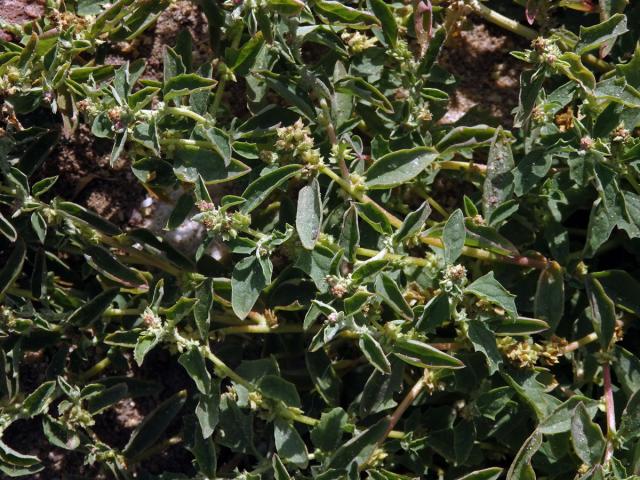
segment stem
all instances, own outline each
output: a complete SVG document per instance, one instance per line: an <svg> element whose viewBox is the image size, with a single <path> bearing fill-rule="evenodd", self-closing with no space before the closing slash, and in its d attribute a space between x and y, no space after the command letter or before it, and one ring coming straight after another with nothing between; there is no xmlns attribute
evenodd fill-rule
<svg viewBox="0 0 640 480"><path fill-rule="evenodd" d="M422 374L418 380L407 394L391 416L389 424L385 433L381 440L377 443L380 445L386 437L390 435L396 425L402 416L415 400L424 387L424 377Z"/></svg>
<svg viewBox="0 0 640 480"><path fill-rule="evenodd" d="M581 338L566 345L562 351L564 355L565 354L569 353L576 350L581 347L593 342L597 340L597 334L594 332Z"/></svg>
<svg viewBox="0 0 640 480"><path fill-rule="evenodd" d="M229 367L206 346L202 350L205 357L211 361L223 377L227 377L251 391L259 392L258 388L250 382L239 375ZM294 421L310 426L316 426L320 421L320 420L297 412L291 409L289 409L282 412L286 417ZM397 431L390 431L387 437L394 438L403 438L405 433Z"/></svg>
<svg viewBox="0 0 640 480"><path fill-rule="evenodd" d="M469 0L468 4L474 11L477 14L487 21L524 38L532 41L540 35L536 30L525 26L487 7L478 0ZM615 67L592 54L587 54L582 57L584 61L602 72L612 71Z"/></svg>
<svg viewBox="0 0 640 480"><path fill-rule="evenodd" d="M163 452L168 448L175 445L180 444L183 440L182 436L178 436L171 437L165 440L154 446L147 449L142 452L138 456L131 459L131 463L138 463L159 453Z"/></svg>
<svg viewBox="0 0 640 480"><path fill-rule="evenodd" d="M83 381L98 375L111 365L111 361L109 357L105 357L105 358L101 360L92 367L79 375L79 380Z"/></svg>
<svg viewBox="0 0 640 480"><path fill-rule="evenodd" d="M487 7L477 0L471 0L467 3L477 14L489 22L527 39L532 40L538 37L538 32L515 21Z"/></svg>
<svg viewBox="0 0 640 480"><path fill-rule="evenodd" d="M487 166L483 164L478 164L470 162L456 161L440 161L436 163L437 167L444 170L463 171L467 171L482 174L486 174Z"/></svg>
<svg viewBox="0 0 640 480"><path fill-rule="evenodd" d="M208 127L212 123L204 117L189 109L184 107L165 107L162 113L178 116L182 116L194 120L198 123Z"/></svg>
<svg viewBox="0 0 640 480"><path fill-rule="evenodd" d="M297 333L315 333L320 328L317 326L313 326L306 330L300 325L293 324L289 325L276 326L272 327L265 324L260 324L256 325L235 325L217 329L212 331L210 335L215 337L218 334L226 335L235 334L274 334Z"/></svg>
<svg viewBox="0 0 640 480"><path fill-rule="evenodd" d="M226 70L223 75L217 88L213 103L210 111L213 117L215 118L223 97L225 88L228 81L228 78ZM244 29L244 23L241 22L239 27L235 35L232 40L231 45L231 50L237 50L241 40Z"/></svg>
<svg viewBox="0 0 640 480"><path fill-rule="evenodd" d="M527 268L544 269L548 266L549 262L545 257L534 258L517 255L500 255L485 250L464 246L462 253L463 255L485 261L506 263ZM381 211L389 221L392 226L399 228L403 222L397 217L383 208L372 199L361 192L354 189L351 184L345 181L328 167L324 165L318 170L322 173L328 176L333 180L347 193L359 202L370 203ZM422 243L439 248L445 247L442 240L434 237L420 236L419 238Z"/></svg>
<svg viewBox="0 0 640 480"><path fill-rule="evenodd" d="M607 444L604 459L604 465L608 464L612 457L614 452L614 442L613 442L616 431L616 426L615 409L609 360L606 360L602 367L603 371L604 395L606 412L607 432Z"/></svg>
<svg viewBox="0 0 640 480"><path fill-rule="evenodd" d="M429 265L429 260L421 258L403 255L401 255L386 253L382 258L387 260L394 261L402 261L414 264L415 265L424 267ZM379 254L378 250L374 250L360 247L356 249L356 254L366 257L371 258Z"/></svg>
<svg viewBox="0 0 640 480"><path fill-rule="evenodd" d="M103 312L102 316L107 317L131 316L136 316L141 315L144 311L144 309L134 308L125 309L109 308Z"/></svg>
<svg viewBox="0 0 640 480"><path fill-rule="evenodd" d="M337 145L337 138L335 128L332 122L331 117L331 113L328 105L325 99L321 99L319 103L323 113L324 120L325 126L329 139L330 145ZM350 173L343 154L338 154L338 162L341 173L344 180L350 184Z"/></svg>

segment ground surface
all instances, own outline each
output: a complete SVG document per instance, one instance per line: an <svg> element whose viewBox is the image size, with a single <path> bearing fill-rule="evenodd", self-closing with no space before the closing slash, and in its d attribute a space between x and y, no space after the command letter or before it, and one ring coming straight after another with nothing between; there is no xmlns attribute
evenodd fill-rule
<svg viewBox="0 0 640 480"><path fill-rule="evenodd" d="M511 110L517 105L520 68L517 61L507 53L523 45L518 40L495 28L470 19L469 27L450 39L439 62L459 79L443 121L453 123L474 106L498 119L502 124L511 125ZM110 144L93 138L87 128L80 128L72 137L62 136L58 145L38 173L40 177L59 175L55 193L86 206L112 221L125 226L138 217L137 210L146 194L131 172L126 157L113 168L109 167ZM132 45L119 45L107 58L108 63L119 64L128 59L143 57L149 61L145 76L156 79L162 75L162 50L164 45L173 45L180 30L187 28L194 39L194 63L198 64L209 55L207 25L202 13L190 1L177 1L163 14L154 28ZM44 439L40 421L21 421L13 424L4 435L4 441L21 452L38 455L46 466L45 470L30 478L37 480L71 478L75 475L98 479L102 477L90 466L83 465L83 455L51 447ZM94 428L96 435L107 443L122 448L132 432L151 407L142 400L127 400L119 403L116 408L100 416ZM154 371L139 370L126 358L132 376L158 381L163 385L165 394L187 384L186 375L162 352L155 351L146 365L154 365ZM26 0L0 0L0 19L9 22L25 22L37 17L44 11L41 2ZM190 459L182 448L169 449L148 467L151 472L174 471L190 472ZM35 356L24 368L22 382L35 385L41 384L49 359ZM456 189L445 178L435 188L443 193ZM227 89L231 96L237 88L242 88L241 84ZM446 208L450 207L444 194L443 203ZM1 38L8 38L7 33L0 30ZM159 379L156 371L163 371Z"/></svg>

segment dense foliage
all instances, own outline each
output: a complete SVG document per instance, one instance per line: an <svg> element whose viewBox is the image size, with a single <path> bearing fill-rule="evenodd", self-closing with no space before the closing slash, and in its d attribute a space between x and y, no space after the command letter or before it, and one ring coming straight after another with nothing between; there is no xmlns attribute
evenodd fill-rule
<svg viewBox="0 0 640 480"><path fill-rule="evenodd" d="M6 433L14 426L38 424L51 447L77 453L109 478L383 479L639 479L640 471L640 345L638 341L640 240L640 6L638 2L573 0L500 2L275 0L202 1L211 38L193 40L186 32L164 52L162 80L145 77L145 58L114 67L105 61L109 46L143 36L170 1L126 0L48 0L44 16L23 25L0 23L10 39L0 40L0 178L0 472L12 478L42 471L43 459L15 449ZM113 143L112 163L125 159L151 197L176 200L165 229L172 230L191 218L206 231L196 251L182 250L150 230L117 226L71 200L40 168L62 134L72 136L83 125ZM437 63L440 49L472 13L531 41L531 48L512 53L525 65L513 127L471 112L449 126L441 122L455 79ZM99 417L129 397L153 404L124 446L111 444L95 426ZM194 465L152 476L152 463L168 448L188 450ZM25 360L36 352L48 360L41 385L24 384ZM173 364L189 376L187 388L158 385ZM194 64L192 41L209 41L214 57L202 65ZM169 351L169 363L153 363L158 350ZM443 197L460 207L444 208Z"/></svg>

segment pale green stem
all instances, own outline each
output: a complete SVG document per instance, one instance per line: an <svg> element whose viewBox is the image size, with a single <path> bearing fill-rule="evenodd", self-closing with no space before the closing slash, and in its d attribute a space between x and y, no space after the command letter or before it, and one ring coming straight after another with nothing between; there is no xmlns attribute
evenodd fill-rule
<svg viewBox="0 0 640 480"><path fill-rule="evenodd" d="M255 391L259 392L258 388L250 382L239 375L229 367L207 347L203 348L203 353L206 358L212 362L222 376L227 377L235 382L251 391ZM321 420L307 416L290 409L287 409L282 412L286 417L294 421L310 426L316 426ZM388 436L391 438L403 438L404 434L403 432L395 431L391 431Z"/></svg>
<svg viewBox="0 0 640 480"><path fill-rule="evenodd" d="M468 0L468 4L474 11L477 14L489 22L524 38L529 40L533 40L539 36L539 32L531 28L525 26L487 7L478 0ZM591 54L583 55L583 60L587 63L603 72L612 71L615 67Z"/></svg>
<svg viewBox="0 0 640 480"><path fill-rule="evenodd" d="M569 353L576 350L581 347L593 342L597 340L597 335L594 331L584 337L569 343L562 350L563 354Z"/></svg>
<svg viewBox="0 0 640 480"><path fill-rule="evenodd" d="M163 109L163 113L178 116L189 118L205 126L209 126L212 124L209 120L188 108L184 107L174 107L168 106Z"/></svg>
<svg viewBox="0 0 640 480"><path fill-rule="evenodd" d="M91 378L98 375L111 365L111 361L109 357L105 357L105 358L101 360L89 369L81 374L79 376L79 380L83 381Z"/></svg>
<svg viewBox="0 0 640 480"><path fill-rule="evenodd" d="M505 263L519 266L526 268L544 269L549 265L549 261L545 257L538 258L534 258L517 255L499 255L485 250L464 246L462 253L463 255L484 261ZM381 211L395 228L399 228L403 224L401 220L386 210L365 194L357 190L349 183L345 181L328 167L324 165L320 167L320 172L328 176L333 180L346 192L355 199L364 203L369 203L373 205ZM441 239L422 235L418 238L422 243L442 249L444 245Z"/></svg>
<svg viewBox="0 0 640 480"><path fill-rule="evenodd" d="M225 88L228 80L227 77L227 72L224 72L216 91L211 109L211 113L215 118L223 98ZM238 29L231 43L231 50L237 50L239 46L242 36L244 29L244 22Z"/></svg>

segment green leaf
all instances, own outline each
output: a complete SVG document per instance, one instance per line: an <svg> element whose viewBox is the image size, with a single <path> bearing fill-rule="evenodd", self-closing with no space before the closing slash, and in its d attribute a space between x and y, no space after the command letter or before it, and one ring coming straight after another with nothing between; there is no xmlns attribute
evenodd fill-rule
<svg viewBox="0 0 640 480"><path fill-rule="evenodd" d="M402 242L402 241L419 233L424 226L427 219L432 211L429 203L425 201L418 209L406 215L405 219L394 235L394 241L398 243Z"/></svg>
<svg viewBox="0 0 640 480"><path fill-rule="evenodd" d="M478 125L473 127L464 126L456 127L446 134L436 145L436 150L442 154L447 153L452 153L470 148L475 148L486 144L495 137L496 129L485 125Z"/></svg>
<svg viewBox="0 0 640 480"><path fill-rule="evenodd" d="M371 203L357 203L357 211L359 216L377 232L386 235L391 235L393 231L393 228L385 213Z"/></svg>
<svg viewBox="0 0 640 480"><path fill-rule="evenodd" d="M10 242L15 242L17 239L17 233L11 222L8 220L0 213L0 233L4 235Z"/></svg>
<svg viewBox="0 0 640 480"><path fill-rule="evenodd" d="M231 69L236 75L243 76L247 75L253 66L257 57L265 42L262 32L259 31L248 41L243 45L239 52Z"/></svg>
<svg viewBox="0 0 640 480"><path fill-rule="evenodd" d="M195 295L198 301L193 310L195 321L201 340L207 340L212 316L212 311L214 300L214 292L213 279L209 278L205 280L196 288Z"/></svg>
<svg viewBox="0 0 640 480"><path fill-rule="evenodd" d="M181 391L164 401L145 417L141 424L135 429L123 451L123 453L127 459L133 459L139 456L150 447L152 447L164 432L174 418L180 411L186 399L186 391Z"/></svg>
<svg viewBox="0 0 640 480"><path fill-rule="evenodd" d="M44 469L44 467L40 462L39 458L35 456L23 454L14 450L0 440L0 472L2 472L10 477L18 477L26 475L32 475Z"/></svg>
<svg viewBox="0 0 640 480"><path fill-rule="evenodd" d="M548 323L549 327L552 332L557 328L564 313L564 277L562 269L556 262L552 262L548 267L542 270L538 278L534 300L534 313L535 317L544 320Z"/></svg>
<svg viewBox="0 0 640 480"><path fill-rule="evenodd" d="M205 438L199 424L192 415L185 418L184 433L185 442L195 459L199 472L209 478L215 478L217 467L217 456L214 442L212 438Z"/></svg>
<svg viewBox="0 0 640 480"><path fill-rule="evenodd" d="M494 318L490 320L491 329L497 334L502 335L530 335L548 330L550 326L543 320L524 317L518 317L514 319L508 318Z"/></svg>
<svg viewBox="0 0 640 480"><path fill-rule="evenodd" d="M518 317L515 302L515 296L510 293L496 280L492 271L479 278L465 288L465 293L470 293L475 295L480 298L498 306L504 310L507 316L514 320Z"/></svg>
<svg viewBox="0 0 640 480"><path fill-rule="evenodd" d="M501 475L504 469L497 467L493 467L481 470L478 470L458 478L458 480L497 480Z"/></svg>
<svg viewBox="0 0 640 480"><path fill-rule="evenodd" d="M219 381L213 381L210 388L210 393L207 395L201 395L195 410L195 414L197 418L204 438L207 439L212 435L219 421L220 399L220 385Z"/></svg>
<svg viewBox="0 0 640 480"><path fill-rule="evenodd" d="M456 209L449 217L443 229L442 238L444 245L444 260L447 265L453 265L462 253L464 246L466 235L466 230L465 226L464 215L460 209Z"/></svg>
<svg viewBox="0 0 640 480"><path fill-rule="evenodd" d="M265 375L260 380L257 385L258 388L263 395L268 398L281 401L289 407L300 408L301 404L300 397L294 384L277 375Z"/></svg>
<svg viewBox="0 0 640 480"><path fill-rule="evenodd" d="M45 243L47 232L47 223L39 212L33 212L30 217L30 221L32 229L36 234L37 237L41 244Z"/></svg>
<svg viewBox="0 0 640 480"><path fill-rule="evenodd" d="M511 142L501 129L498 129L492 141L487 162L487 167L484 185L483 186L482 209L484 218L489 220L495 210L512 196L514 180L511 172L515 165L511 148Z"/></svg>
<svg viewBox="0 0 640 480"><path fill-rule="evenodd" d="M428 333L433 332L439 327L450 320L451 316L449 298L445 293L440 293L431 299L427 304L422 315L416 324L416 329L423 332Z"/></svg>
<svg viewBox="0 0 640 480"><path fill-rule="evenodd" d="M113 236L121 234L121 230L114 224L104 219L95 213L81 206L71 202L61 201L55 203L55 207L82 221L100 232Z"/></svg>
<svg viewBox="0 0 640 480"><path fill-rule="evenodd" d="M190 345L185 352L180 355L178 361L185 369L196 385L197 389L203 394L209 394L211 387L211 377L207 369L204 357L200 349L197 345Z"/></svg>
<svg viewBox="0 0 640 480"><path fill-rule="evenodd" d="M601 346L605 352L609 350L613 337L616 324L616 320L615 307L613 302L606 294L601 284L597 279L590 275L585 281L588 297L591 308L591 318L595 332L597 333Z"/></svg>
<svg viewBox="0 0 640 480"><path fill-rule="evenodd" d="M625 442L636 438L640 435L640 391L636 391L629 400L624 410L620 420L620 427L618 434Z"/></svg>
<svg viewBox="0 0 640 480"><path fill-rule="evenodd" d="M392 356L390 360L391 366L391 374L384 374L376 369L367 381L362 392L359 408L359 413L362 418L396 407L397 403L394 399L395 395L400 392L403 386L403 375L406 364L402 361Z"/></svg>
<svg viewBox="0 0 640 480"><path fill-rule="evenodd" d="M274 436L276 448L279 456L285 463L289 463L295 465L300 468L306 468L308 464L308 454L306 446L293 424L289 421L281 418L276 418L274 422Z"/></svg>
<svg viewBox="0 0 640 480"><path fill-rule="evenodd" d="M22 404L23 411L29 418L44 413L47 409L49 404L54 398L57 383L54 379L53 381L44 382L25 398Z"/></svg>
<svg viewBox="0 0 640 480"><path fill-rule="evenodd" d="M391 9L384 0L368 0L367 3L369 10L371 10L379 20L382 26L382 32L386 41L390 47L395 48L396 46L398 34L398 27L393 13Z"/></svg>
<svg viewBox="0 0 640 480"><path fill-rule="evenodd" d="M32 195L37 198L43 195L53 187L56 183L59 177L57 175L52 177L48 177L38 181L34 183L31 189L32 191Z"/></svg>
<svg viewBox="0 0 640 480"><path fill-rule="evenodd" d="M464 368L465 366L462 361L427 344L417 340L400 338L396 340L393 349L394 353L400 358L408 363L424 368L428 367L451 368Z"/></svg>
<svg viewBox="0 0 640 480"><path fill-rule="evenodd" d="M288 473L283 463L277 454L275 454L272 459L272 467L274 471L274 480L291 480L291 476Z"/></svg>
<svg viewBox="0 0 640 480"><path fill-rule="evenodd" d="M90 246L85 249L85 257L90 265L99 272L108 278L114 281L129 287L147 290L148 286L143 276L137 271L124 265L109 253L106 249L95 246Z"/></svg>
<svg viewBox="0 0 640 480"><path fill-rule="evenodd" d="M638 390L640 390L640 359L627 350L616 344L613 349L613 353L615 360L612 365L614 369L617 378L628 398L629 397Z"/></svg>
<svg viewBox="0 0 640 480"><path fill-rule="evenodd" d="M564 402L560 405L549 415L541 421L538 428L542 434L550 435L567 432L571 430L571 424L575 408L580 402L584 405L590 419L598 412L598 402L582 395L575 395Z"/></svg>
<svg viewBox="0 0 640 480"><path fill-rule="evenodd" d="M412 320L414 316L411 308L403 296L396 282L387 274L383 272L376 278L375 285L375 291L392 310L397 314L409 320Z"/></svg>
<svg viewBox="0 0 640 480"><path fill-rule="evenodd" d="M274 10L283 15L290 16L296 15L300 13L305 6L304 2L300 0L268 0L269 8Z"/></svg>
<svg viewBox="0 0 640 480"><path fill-rule="evenodd" d="M601 23L593 26L588 27L580 26L580 38L575 48L578 54L584 54L601 46L609 40L617 37L627 32L627 20L625 15L618 13Z"/></svg>
<svg viewBox="0 0 640 480"><path fill-rule="evenodd" d="M349 25L366 24L378 24L378 19L369 13L350 7L341 2L325 0L317 0L314 5L315 9L326 18L331 21L341 22Z"/></svg>
<svg viewBox="0 0 640 480"><path fill-rule="evenodd" d="M170 230L175 230L186 220L194 207L194 203L192 195L189 193L185 193L179 197L167 221L165 229Z"/></svg>
<svg viewBox="0 0 640 480"><path fill-rule="evenodd" d="M48 415L45 415L42 422L43 432L47 440L53 445L66 450L74 450L78 448L81 441L79 435L61 423L56 421Z"/></svg>
<svg viewBox="0 0 640 480"><path fill-rule="evenodd" d="M506 480L536 480L536 475L531 465L531 460L542 445L542 434L536 429L525 441L520 448L507 473Z"/></svg>
<svg viewBox="0 0 640 480"><path fill-rule="evenodd" d="M608 270L591 274L602 284L606 294L617 306L634 314L640 317L640 282L624 270Z"/></svg>
<svg viewBox="0 0 640 480"><path fill-rule="evenodd" d="M365 185L370 189L388 189L410 181L423 171L437 158L438 154L432 147L417 147L416 148L396 151L383 156L376 161L365 173L366 179Z"/></svg>
<svg viewBox="0 0 640 480"><path fill-rule="evenodd" d="M378 442L384 437L389 423L389 419L383 418L371 427L355 436L340 447L329 459L327 468L340 469L346 469L354 463L359 466L368 459L376 447Z"/></svg>
<svg viewBox="0 0 640 480"><path fill-rule="evenodd" d="M345 256L348 260L354 262L356 255L356 251L359 246L360 240L360 233L358 223L358 212L355 204L352 203L344 214L339 240L339 245L344 251Z"/></svg>
<svg viewBox="0 0 640 480"><path fill-rule="evenodd" d="M176 98L212 89L216 84L217 80L202 77L194 73L184 73L175 76L165 82L163 90L164 94L164 100L168 102Z"/></svg>
<svg viewBox="0 0 640 480"><path fill-rule="evenodd" d="M161 333L157 331L144 331L137 339L134 349L134 358L137 364L141 366L143 362L146 355L154 348L158 345L161 339Z"/></svg>
<svg viewBox="0 0 640 480"><path fill-rule="evenodd" d="M191 312L197 303L197 299L186 297L181 297L170 307L165 309L164 312L169 324L176 325L186 316L191 313Z"/></svg>
<svg viewBox="0 0 640 480"><path fill-rule="evenodd" d="M304 186L299 192L298 199L296 217L296 228L303 247L309 250L313 249L320 234L323 212L322 202L319 184L315 177L309 185Z"/></svg>
<svg viewBox="0 0 640 480"><path fill-rule="evenodd" d="M339 79L334 85L336 91L342 93L349 94L368 103L374 107L379 108L387 113L393 113L393 106L384 94L374 86L360 77L348 76L348 75Z"/></svg>
<svg viewBox="0 0 640 480"><path fill-rule="evenodd" d="M287 165L276 169L260 177L251 183L241 195L246 201L241 208L242 213L249 213L261 204L273 191L290 178L299 173L302 167L294 164L295 165Z"/></svg>
<svg viewBox="0 0 640 480"><path fill-rule="evenodd" d="M0 300L6 292L13 284L21 273L26 255L26 245L22 240L18 240L15 246L7 258L0 272Z"/></svg>
<svg viewBox="0 0 640 480"><path fill-rule="evenodd" d="M580 56L572 52L565 52L559 57L558 68L563 73L570 79L576 82L584 89L588 92L592 92L596 85L596 80L594 74L587 68L583 64Z"/></svg>
<svg viewBox="0 0 640 480"><path fill-rule="evenodd" d="M387 374L391 372L391 366L380 344L368 333L363 333L359 340L359 347L360 349L371 365L382 373Z"/></svg>
<svg viewBox="0 0 640 480"><path fill-rule="evenodd" d="M306 366L310 377L319 395L326 404L332 406L339 404L341 389L342 385L341 380L324 350L320 350L315 352L306 352L305 356Z"/></svg>
<svg viewBox="0 0 640 480"><path fill-rule="evenodd" d="M86 328L92 325L110 306L118 294L119 290L118 288L111 288L101 292L86 303L77 309L68 317L67 322L72 325L75 325L82 328Z"/></svg>
<svg viewBox="0 0 640 480"><path fill-rule="evenodd" d="M128 394L128 388L125 382L121 383L118 383L90 395L87 400L87 410L93 415L99 414L127 396Z"/></svg>
<svg viewBox="0 0 640 480"><path fill-rule="evenodd" d="M602 458L604 452L606 441L599 426L593 422L583 403L579 403L573 412L571 424L571 438L573 447L576 454L584 463L590 466L599 463Z"/></svg>
<svg viewBox="0 0 640 480"><path fill-rule="evenodd" d="M232 274L231 285L231 291L232 295L231 299L233 311L239 319L244 319L252 309L256 302L261 292L267 284L267 279L266 279L258 258L254 256L244 258L236 264Z"/></svg>
<svg viewBox="0 0 640 480"><path fill-rule="evenodd" d="M310 434L313 444L319 449L326 452L331 452L338 448L342 441L343 435L343 431L348 422L348 416L342 408L338 407L321 414L319 423L314 427Z"/></svg>
<svg viewBox="0 0 640 480"><path fill-rule="evenodd" d="M489 372L491 375L497 371L498 371L502 363L502 356L497 346L495 335L482 321L476 320L470 320L468 323L468 329L467 334L469 339L473 345L475 351L480 351L485 355L489 368Z"/></svg>

